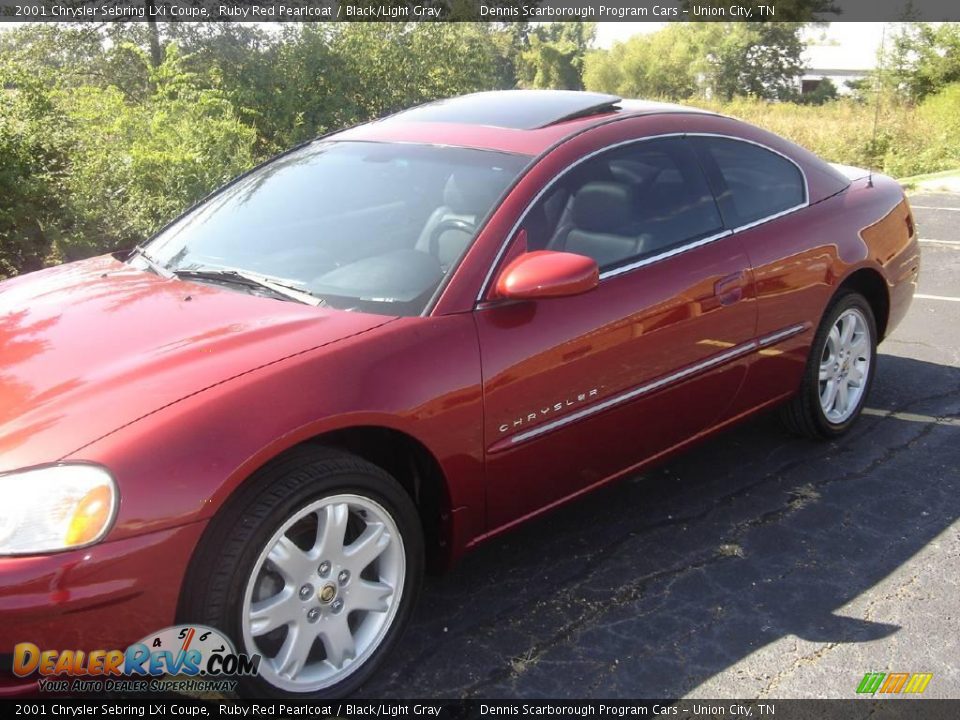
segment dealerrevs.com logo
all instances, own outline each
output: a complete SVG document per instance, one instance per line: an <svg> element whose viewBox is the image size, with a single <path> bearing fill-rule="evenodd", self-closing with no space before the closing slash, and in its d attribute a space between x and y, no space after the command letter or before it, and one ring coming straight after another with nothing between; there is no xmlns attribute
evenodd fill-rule
<svg viewBox="0 0 960 720"><path fill-rule="evenodd" d="M237 653L231 641L216 629L199 625L170 626L124 649L70 650L42 649L30 642L18 643L14 649L13 672L20 677L39 675L39 690L51 692L84 692L233 691L237 682L232 677L257 675L262 656Z"/></svg>
<svg viewBox="0 0 960 720"><path fill-rule="evenodd" d="M878 693L886 695L895 695L899 694L914 695L922 694L933 677L933 673L896 673L868 672L864 676L857 688L856 693L861 694L873 695Z"/></svg>

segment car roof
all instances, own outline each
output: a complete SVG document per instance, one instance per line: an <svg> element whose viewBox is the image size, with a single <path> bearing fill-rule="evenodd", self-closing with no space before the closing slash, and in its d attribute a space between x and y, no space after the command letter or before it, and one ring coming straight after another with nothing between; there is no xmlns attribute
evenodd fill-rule
<svg viewBox="0 0 960 720"><path fill-rule="evenodd" d="M667 103L623 98L613 95L589 92L557 90L507 90L482 92L432 102L355 127L332 136L338 140L423 143L469 147L532 155L538 155L564 139L589 128L620 117L669 113L714 114L700 109Z"/></svg>

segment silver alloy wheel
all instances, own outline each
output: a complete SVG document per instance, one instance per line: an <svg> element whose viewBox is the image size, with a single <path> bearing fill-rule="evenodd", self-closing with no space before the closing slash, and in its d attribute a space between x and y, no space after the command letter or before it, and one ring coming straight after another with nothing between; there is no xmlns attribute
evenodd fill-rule
<svg viewBox="0 0 960 720"><path fill-rule="evenodd" d="M844 311L837 319L830 331L822 354L819 369L819 393L821 407L827 420L833 424L841 424L850 418L858 407L866 387L871 366L872 352L872 343L869 326L865 317L859 309L852 307Z"/></svg>
<svg viewBox="0 0 960 720"><path fill-rule="evenodd" d="M259 556L246 583L242 621L243 640L248 651L261 653L260 676L276 688L299 693L316 692L338 683L359 669L385 638L398 609L404 588L406 561L403 540L391 515L377 502L359 495L344 494L327 497L298 510L268 541Z"/></svg>

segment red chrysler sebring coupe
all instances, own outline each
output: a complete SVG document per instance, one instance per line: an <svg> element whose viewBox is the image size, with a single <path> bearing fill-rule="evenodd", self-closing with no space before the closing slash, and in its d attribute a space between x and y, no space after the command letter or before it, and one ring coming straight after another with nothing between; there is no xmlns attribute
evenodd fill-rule
<svg viewBox="0 0 960 720"><path fill-rule="evenodd" d="M828 163L773 134L715 113L590 93L510 90L439 101L303 144L234 180L133 250L44 270L0 283L0 653L7 694L37 681L16 671L14 646L27 641L42 649L120 648L176 623L209 625L233 640L239 653L260 656L259 674L239 681L248 695L320 698L352 692L374 672L409 620L426 567L443 568L485 539L669 455L758 412L778 405L788 429L824 439L839 436L859 417L876 371L876 346L904 316L916 287L920 257L910 209L900 187L887 177Z"/></svg>

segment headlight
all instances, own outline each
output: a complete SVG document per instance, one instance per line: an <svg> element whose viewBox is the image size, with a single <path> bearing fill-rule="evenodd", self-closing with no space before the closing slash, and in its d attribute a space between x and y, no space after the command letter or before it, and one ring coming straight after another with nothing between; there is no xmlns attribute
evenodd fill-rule
<svg viewBox="0 0 960 720"><path fill-rule="evenodd" d="M47 466L0 474L0 555L33 554L77 548L96 542L104 536L112 524L118 503L118 493L114 479L106 469L95 465L78 463Z"/></svg>

